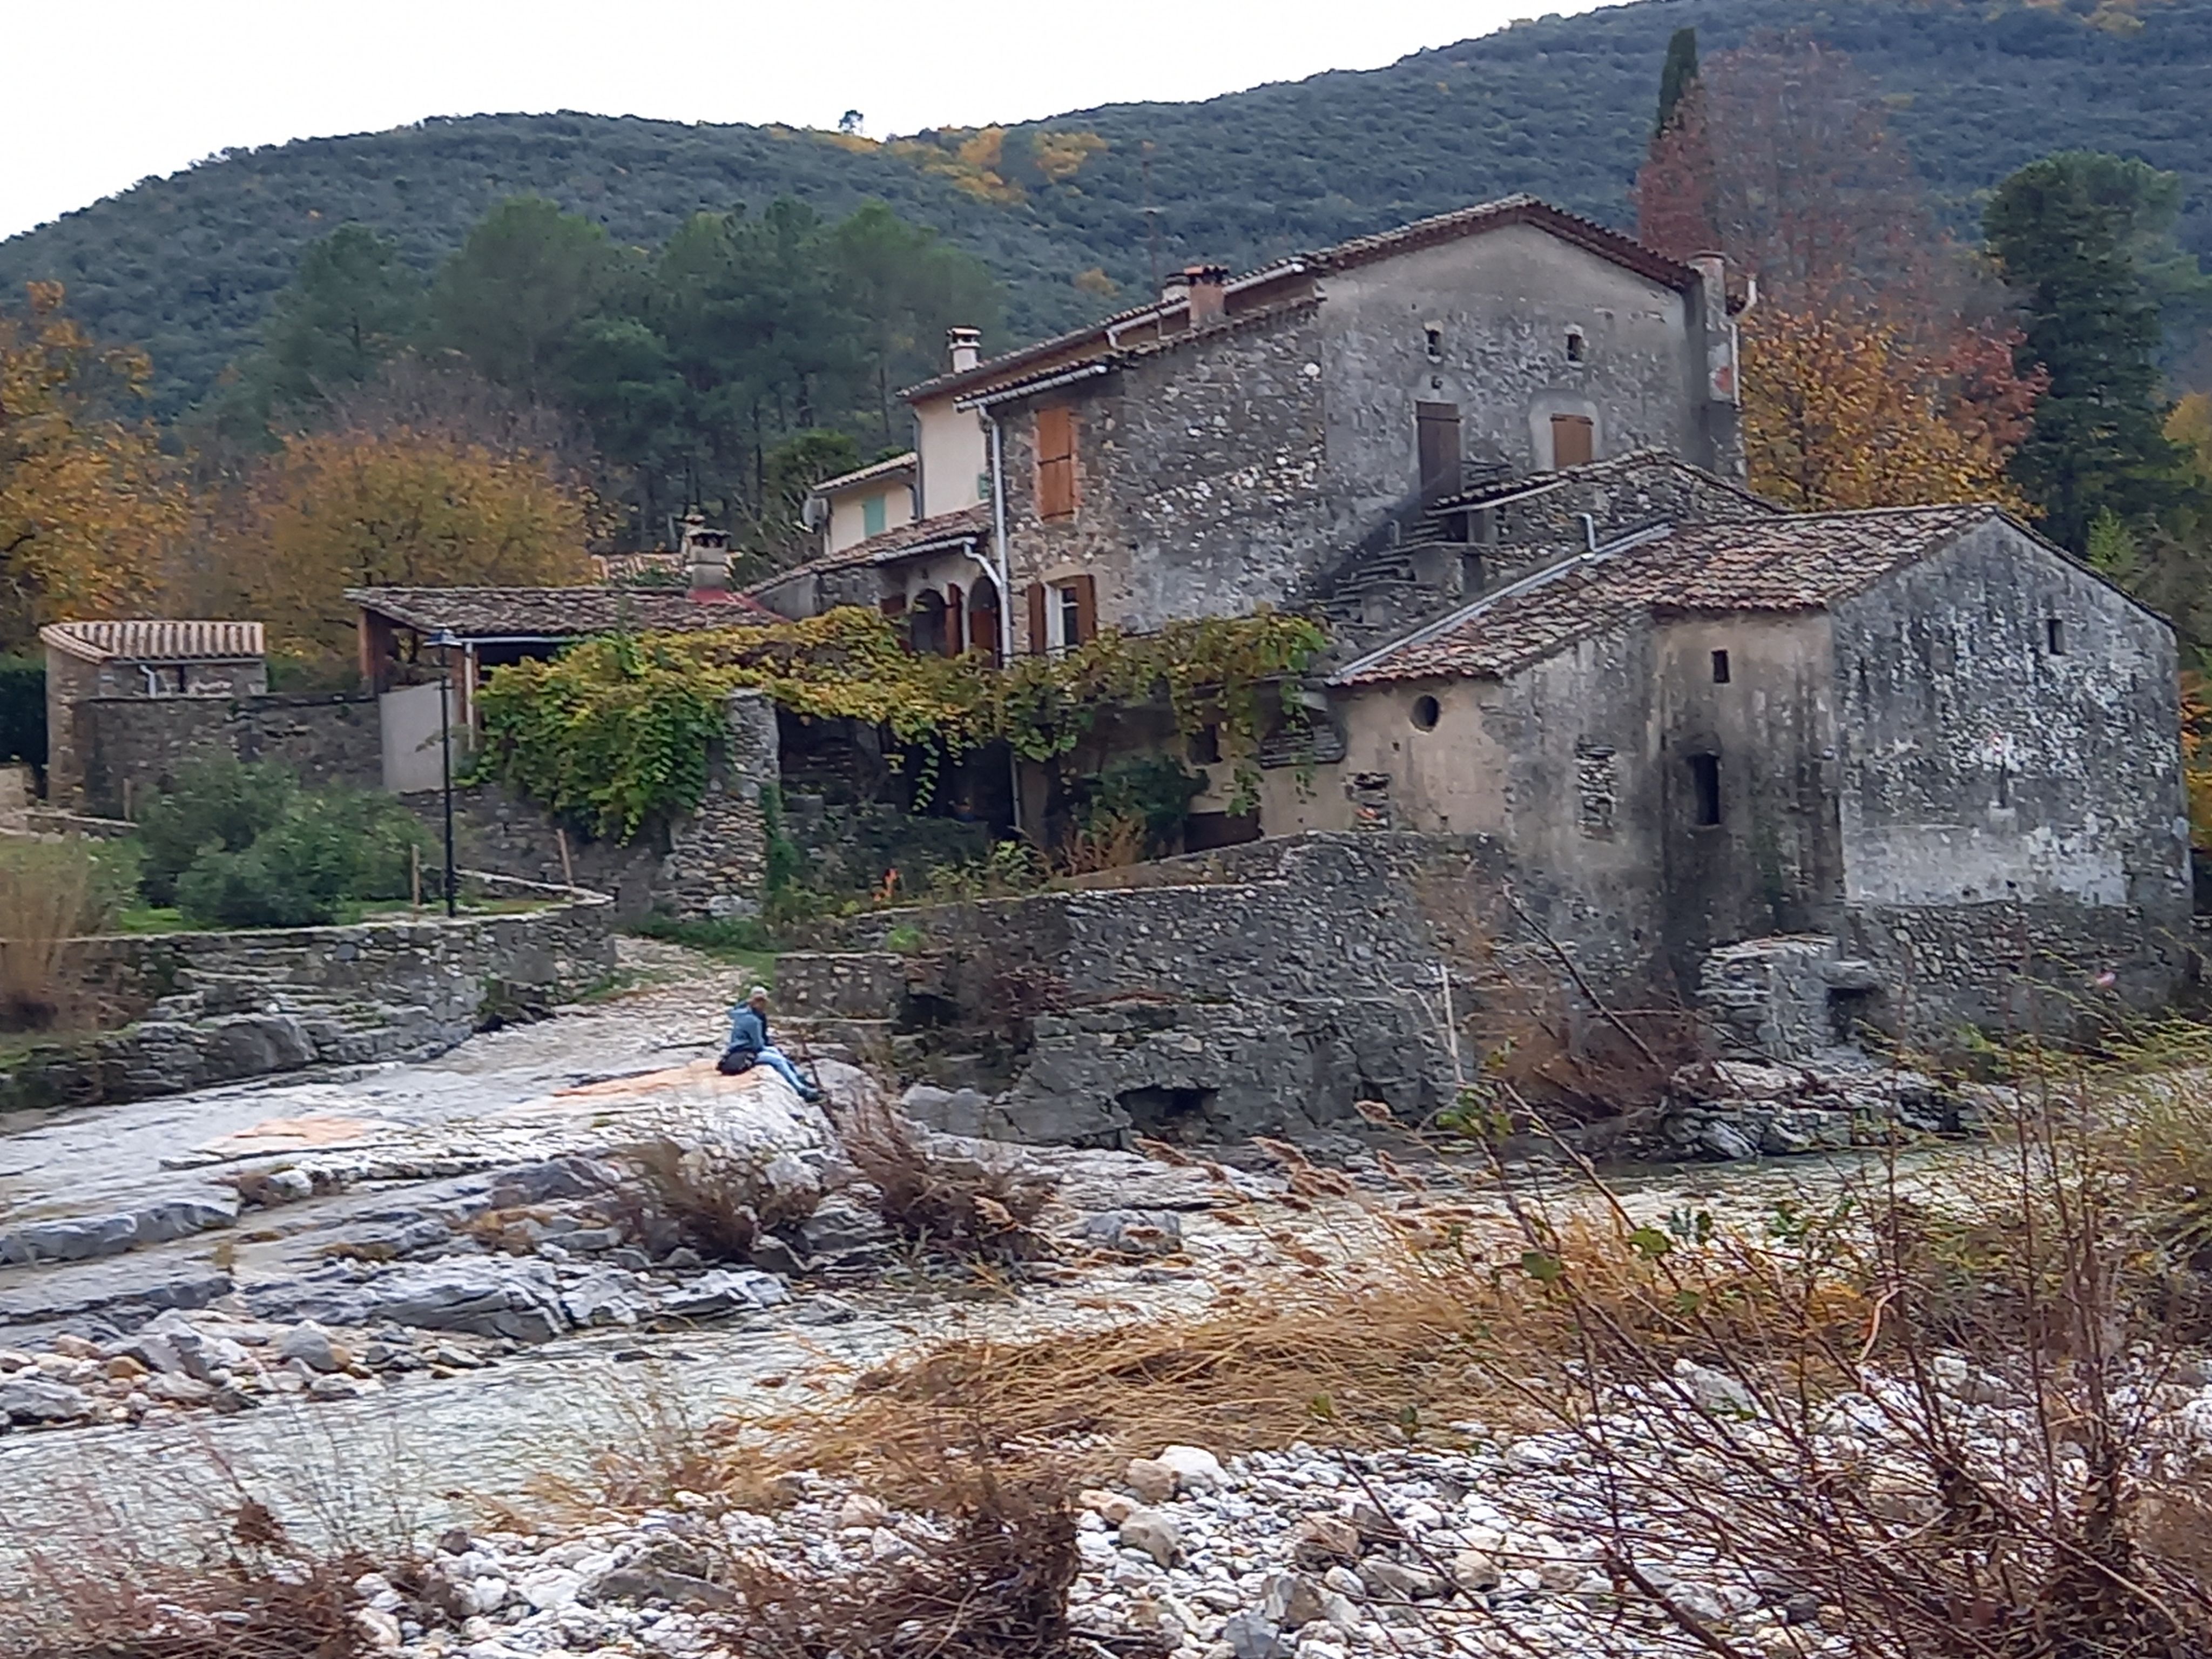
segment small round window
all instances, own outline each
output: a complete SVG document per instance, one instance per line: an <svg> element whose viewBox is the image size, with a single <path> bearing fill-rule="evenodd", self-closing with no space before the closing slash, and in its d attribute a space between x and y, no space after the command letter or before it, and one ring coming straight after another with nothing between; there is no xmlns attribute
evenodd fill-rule
<svg viewBox="0 0 2212 1659"><path fill-rule="evenodd" d="M1441 712L1439 702L1436 696L1425 694L1415 698L1411 709L1411 720L1416 727L1424 731L1433 730L1438 724Z"/></svg>

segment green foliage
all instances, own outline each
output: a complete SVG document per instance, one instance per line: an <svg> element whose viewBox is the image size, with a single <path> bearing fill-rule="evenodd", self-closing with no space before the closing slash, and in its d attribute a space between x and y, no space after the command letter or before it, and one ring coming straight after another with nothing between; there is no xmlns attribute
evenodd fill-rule
<svg viewBox="0 0 2212 1659"><path fill-rule="evenodd" d="M1697 35L1694 27L1676 29L1668 40L1662 75L1656 116L1653 133L1664 133L1673 121L1678 104L1697 82L1698 73Z"/></svg>
<svg viewBox="0 0 2212 1659"><path fill-rule="evenodd" d="M518 197L501 203L485 216L441 269L428 299L434 343L464 354L486 379L528 395L544 397L554 390L576 327L599 312L624 274L624 259L601 226L539 197Z"/></svg>
<svg viewBox="0 0 2212 1659"><path fill-rule="evenodd" d="M2108 507L2101 507L2089 526L2085 552L2086 561L2103 576L2124 587L2131 587L2141 569L2139 540L2128 524Z"/></svg>
<svg viewBox="0 0 2212 1659"><path fill-rule="evenodd" d="M45 662L41 654L0 654L0 762L16 761L43 767L47 760L47 740Z"/></svg>
<svg viewBox="0 0 2212 1659"><path fill-rule="evenodd" d="M178 880L204 849L240 854L285 817L298 790L293 775L274 763L246 764L225 755L183 768L170 789L146 805L139 818L139 838L145 852L140 884L149 903L159 907L178 902Z"/></svg>
<svg viewBox="0 0 2212 1659"><path fill-rule="evenodd" d="M1176 755L1162 753L1125 757L1110 763L1097 776L1083 781L1080 791L1086 816L1094 830L1112 820L1136 820L1144 825L1148 850L1159 854L1178 845L1192 803L1207 785L1204 775L1188 771Z"/></svg>
<svg viewBox="0 0 2212 1659"><path fill-rule="evenodd" d="M2037 507L2046 532L2078 553L2087 551L2091 526L2107 512L2124 523L2148 523L2180 503L2179 451L2164 436L2165 408L2154 357L2160 340L2160 317L2134 252L2172 222L2179 181L2136 160L2077 152L2051 155L2020 169L1999 185L1984 217L1989 246L2024 314L2025 337L2015 355L2023 374L2044 367L2051 381L2034 411L2032 431L2011 458L2008 471Z"/></svg>
<svg viewBox="0 0 2212 1659"><path fill-rule="evenodd" d="M140 819L137 886L150 906L176 905L189 920L210 926L309 926L332 921L343 900L409 896L415 863L428 845L427 835L406 807L388 796L343 791L302 793L292 775L272 762L246 764L223 755L182 769L170 790L150 803Z"/></svg>
<svg viewBox="0 0 2212 1659"><path fill-rule="evenodd" d="M334 391L366 381L414 336L422 322L424 297L422 279L402 260L397 241L360 225L347 225L306 248L295 281L278 296L264 335L268 389L279 404L317 403Z"/></svg>
<svg viewBox="0 0 2212 1659"><path fill-rule="evenodd" d="M1076 281L1095 268L1128 296L1149 286L1145 144L1166 265L1206 258L1244 266L1517 189L1617 224L1630 222L1629 185L1650 134L1652 77L1676 28L1694 25L1708 56L1766 29L1808 28L1871 74L1953 229L1969 229L1982 197L2008 173L2054 146L2136 154L2186 179L2183 245L2212 251L2212 125L2186 118L2212 81L2212 0L2117 7L1899 0L1813 9L1788 0L1682 0L1528 21L1369 71L1324 75L1196 103L1113 105L1084 113L1079 127L1104 143L1070 171L1052 161L1073 123L1054 119L1006 128L996 167L1012 189L994 197L948 162L964 144L955 134L893 147L833 133L561 114L434 119L389 131L241 150L138 186L0 245L0 295L33 277L65 278L73 310L102 337L142 342L154 354L165 416L198 400L252 344L308 244L328 226L354 222L398 239L404 262L425 276L506 197L534 193L603 224L617 246L658 247L702 204L765 205L788 196L834 219L872 198L987 264L1004 288L1011 334L1048 334L1118 303Z"/></svg>
<svg viewBox="0 0 2212 1659"><path fill-rule="evenodd" d="M1173 623L1155 635L1126 635L1111 630L1060 657L1019 657L1001 672L975 653L956 659L907 652L892 624L875 611L848 606L804 622L709 634L607 638L582 643L553 661L516 664L494 672L483 692L481 769L603 835L626 840L649 819L699 801L730 690L757 687L796 714L859 720L886 730L912 763L917 798L926 799L941 760L1001 739L1026 758L1046 760L1071 751L1105 711L1165 704L1181 733L1217 726L1224 759L1242 763L1257 750L1267 687L1304 668L1327 642L1314 623L1275 614Z"/></svg>

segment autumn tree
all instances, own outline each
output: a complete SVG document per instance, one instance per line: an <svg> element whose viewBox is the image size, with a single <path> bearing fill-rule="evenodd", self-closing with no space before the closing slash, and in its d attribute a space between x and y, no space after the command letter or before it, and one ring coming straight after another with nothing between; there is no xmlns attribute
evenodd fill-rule
<svg viewBox="0 0 2212 1659"><path fill-rule="evenodd" d="M30 284L24 312L0 316L0 643L21 645L45 622L69 617L140 613L154 596L169 543L185 523L183 495L150 428L118 413L144 396L151 369L143 353L98 347L63 311L64 291L58 284Z"/></svg>
<svg viewBox="0 0 2212 1659"><path fill-rule="evenodd" d="M528 450L497 450L478 441L401 425L380 431L356 428L294 434L253 471L236 503L225 564L252 613L270 622L279 649L305 658L348 650L356 623L343 590L361 586L560 586L590 580L585 550L593 531L594 502L545 455Z"/></svg>
<svg viewBox="0 0 2212 1659"><path fill-rule="evenodd" d="M1677 258L1717 247L1747 279L1742 373L1745 449L1752 486L1802 508L1856 507L1968 498L2021 501L2003 471L2039 389L2033 371L2012 362L2016 332L1978 288L1972 262L1938 235L1907 154L1888 132L1879 91L1843 54L1803 36L1766 34L1689 74L1671 51L1662 88L1662 124L1638 180L1639 225L1647 240Z"/></svg>

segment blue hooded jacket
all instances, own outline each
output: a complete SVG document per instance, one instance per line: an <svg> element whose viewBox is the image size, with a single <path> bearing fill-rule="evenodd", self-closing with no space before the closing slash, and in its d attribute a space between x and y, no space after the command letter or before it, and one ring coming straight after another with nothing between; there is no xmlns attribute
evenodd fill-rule
<svg viewBox="0 0 2212 1659"><path fill-rule="evenodd" d="M727 1050L756 1056L770 1045L765 1016L748 1003L737 1005L731 1012L731 1029Z"/></svg>

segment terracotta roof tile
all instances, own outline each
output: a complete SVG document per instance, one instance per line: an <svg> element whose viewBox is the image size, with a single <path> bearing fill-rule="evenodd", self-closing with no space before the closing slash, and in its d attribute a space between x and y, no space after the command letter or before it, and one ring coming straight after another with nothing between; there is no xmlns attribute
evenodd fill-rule
<svg viewBox="0 0 2212 1659"><path fill-rule="evenodd" d="M1893 569L1929 556L1967 530L2002 514L1996 506L1970 504L1752 519L1649 532L1546 568L1355 661L1332 678L1331 684L1354 685L1437 677L1500 678L1638 615L1817 610L1861 591Z"/></svg>
<svg viewBox="0 0 2212 1659"><path fill-rule="evenodd" d="M757 594L797 576L885 562L902 556L988 533L990 528L989 504L982 503L895 527L831 553L809 560L751 585L746 591Z"/></svg>
<svg viewBox="0 0 2212 1659"><path fill-rule="evenodd" d="M67 622L46 625L40 631L41 642L86 661L232 660L259 658L264 654L264 625L258 622L138 619Z"/></svg>
<svg viewBox="0 0 2212 1659"><path fill-rule="evenodd" d="M382 587L347 590L346 598L359 606L427 634L447 628L462 637L563 640L616 632L687 631L754 625L781 620L750 599L734 594L727 601L696 602L681 590L574 586L570 587Z"/></svg>
<svg viewBox="0 0 2212 1659"><path fill-rule="evenodd" d="M1534 223L1605 258L1679 290L1686 290L1698 279L1693 270L1601 224L1523 193L1467 207L1272 264L1232 280L1232 289L1308 270L1342 270L1511 223ZM908 399L988 383L1025 363L1074 352L1076 360L1104 350L1108 332L1154 314L1170 315L1184 308L1185 301L1148 301L1090 325L1000 354L969 369L940 374L903 391Z"/></svg>

